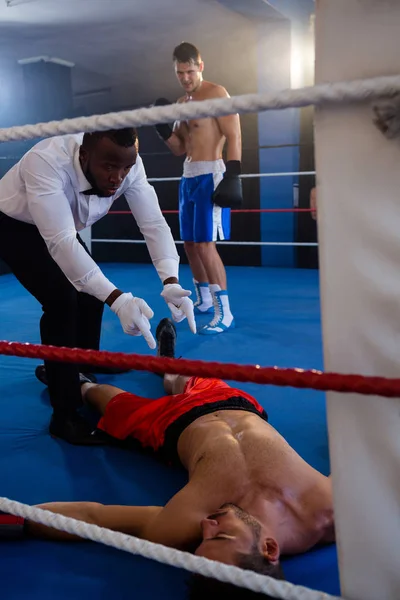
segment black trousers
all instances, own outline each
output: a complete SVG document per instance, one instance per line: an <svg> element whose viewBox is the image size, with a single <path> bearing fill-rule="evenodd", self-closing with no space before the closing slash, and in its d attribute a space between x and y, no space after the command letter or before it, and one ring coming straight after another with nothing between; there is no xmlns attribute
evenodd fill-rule
<svg viewBox="0 0 400 600"><path fill-rule="evenodd" d="M40 320L41 344L48 345L74 347L99 350L101 327L104 304L94 297L84 293L77 292L50 255L46 245L36 226L13 219L0 212L0 256L26 290L32 294L42 306L43 314ZM79 365L45 361L51 403L55 412L69 414L75 411L82 403L79 379ZM89 254L84 242L77 236L79 241Z"/></svg>

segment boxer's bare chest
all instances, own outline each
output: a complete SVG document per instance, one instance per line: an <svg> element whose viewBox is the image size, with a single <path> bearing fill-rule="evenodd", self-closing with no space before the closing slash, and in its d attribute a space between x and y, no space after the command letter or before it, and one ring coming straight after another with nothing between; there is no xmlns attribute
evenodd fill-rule
<svg viewBox="0 0 400 600"><path fill-rule="evenodd" d="M240 499L249 494L261 495L267 499L285 499L309 503L311 498L328 508L331 503L330 484L326 478L304 461L277 431L273 427L256 415L242 411L228 410L215 413L199 418L185 430L179 439L178 450L182 461L189 473L189 477L200 477L205 487L209 486L210 492L216 494L220 491L223 497L222 502L240 502Z"/></svg>

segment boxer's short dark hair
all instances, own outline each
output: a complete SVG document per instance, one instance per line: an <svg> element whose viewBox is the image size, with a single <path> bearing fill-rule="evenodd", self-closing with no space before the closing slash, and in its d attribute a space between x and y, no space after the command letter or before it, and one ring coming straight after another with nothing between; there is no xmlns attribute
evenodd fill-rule
<svg viewBox="0 0 400 600"><path fill-rule="evenodd" d="M273 597L267 594L257 593L244 588L238 587L233 584L219 581L215 579L196 574L194 574L189 579L187 583L189 600L218 600L224 598L228 598L231 600L273 600ZM269 561L255 548L250 554L239 554L236 566L246 570L250 570L260 574L268 576L278 580L284 580L285 576L280 562L276 564Z"/></svg>
<svg viewBox="0 0 400 600"><path fill-rule="evenodd" d="M173 61L180 63L190 63L192 62L198 66L201 62L201 56L199 50L192 44L185 42L183 42L174 49L173 54Z"/></svg>

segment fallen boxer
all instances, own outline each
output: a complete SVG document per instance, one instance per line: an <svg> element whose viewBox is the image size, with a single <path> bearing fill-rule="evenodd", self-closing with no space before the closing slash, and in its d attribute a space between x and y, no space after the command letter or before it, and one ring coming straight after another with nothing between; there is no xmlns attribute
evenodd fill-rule
<svg viewBox="0 0 400 600"><path fill-rule="evenodd" d="M46 503L39 506L51 511L168 546L278 578L283 578L279 556L305 552L318 544L329 543L335 541L331 480L308 465L269 423L267 413L252 396L219 380L164 374L165 397L153 400L137 396L113 386L93 384L81 375L83 399L102 414L97 428L119 440L134 438L144 448L150 448L159 453L169 463L180 462L188 471L190 481L164 506L108 506L91 502ZM0 533L3 539L17 532L29 536L58 540L77 540L74 536L31 522L3 515L3 528L0 521ZM252 598L252 593L217 581L195 576L192 582L192 597L221 597L224 592L231 598L241 597ZM156 332L158 355L175 358L176 329L171 320L163 319L159 324Z"/></svg>

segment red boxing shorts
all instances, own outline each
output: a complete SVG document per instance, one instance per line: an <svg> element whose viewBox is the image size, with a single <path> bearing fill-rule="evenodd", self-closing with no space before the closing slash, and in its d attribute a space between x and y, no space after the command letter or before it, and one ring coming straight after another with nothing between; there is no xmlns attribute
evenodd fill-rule
<svg viewBox="0 0 400 600"><path fill-rule="evenodd" d="M106 407L105 413L98 423L97 427L113 437L122 440L131 437L138 441L143 448L151 448L157 452L161 450L161 454L169 461L176 462L177 458L176 450L179 437L184 430L194 421L203 415L222 410L241 410L254 413L267 421L268 416L264 409L253 397L239 389L233 388L223 381L218 379L206 379L198 377L192 377L188 381L182 394L165 396L157 399L150 399L124 392L114 397Z"/></svg>

